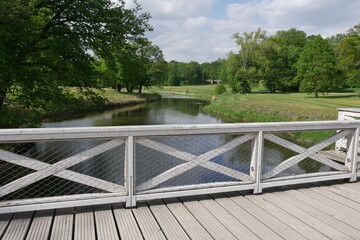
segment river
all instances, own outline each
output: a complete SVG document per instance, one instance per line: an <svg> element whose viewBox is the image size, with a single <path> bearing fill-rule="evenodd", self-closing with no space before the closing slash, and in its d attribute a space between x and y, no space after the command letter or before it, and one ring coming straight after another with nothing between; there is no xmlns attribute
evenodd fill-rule
<svg viewBox="0 0 360 240"><path fill-rule="evenodd" d="M220 117L202 112L200 109L208 103L206 101L199 99L175 98L169 96L161 99L161 100L144 104L123 107L116 109L96 113L80 114L71 114L67 116L68 120L49 122L43 124L44 127L76 127L109 126L145 125L176 124L198 124L221 123L228 123L233 122L231 119Z"/></svg>

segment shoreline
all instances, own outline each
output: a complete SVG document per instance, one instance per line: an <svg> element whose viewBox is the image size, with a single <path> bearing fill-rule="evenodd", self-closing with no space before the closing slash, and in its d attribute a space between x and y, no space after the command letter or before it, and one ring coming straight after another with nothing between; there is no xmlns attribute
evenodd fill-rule
<svg viewBox="0 0 360 240"><path fill-rule="evenodd" d="M92 104L87 101L85 101L82 107L74 109L70 107L64 110L60 111L50 114L44 116L41 122L47 122L56 121L60 119L65 119L69 118L63 115L69 114L73 115L90 113L98 111L102 111L115 109L120 107L133 106L139 104L143 104L157 101L161 99L161 95L154 93L143 93L141 94L134 94L128 95L133 97L133 99L127 99L121 98L121 95L114 97L106 97L107 101L103 104L100 105ZM125 96L127 95L122 95Z"/></svg>

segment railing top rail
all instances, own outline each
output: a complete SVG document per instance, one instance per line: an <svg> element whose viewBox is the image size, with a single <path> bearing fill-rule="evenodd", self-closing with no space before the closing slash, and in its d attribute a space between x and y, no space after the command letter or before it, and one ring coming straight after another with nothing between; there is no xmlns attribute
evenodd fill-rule
<svg viewBox="0 0 360 240"><path fill-rule="evenodd" d="M95 139L106 138L113 138L131 136L151 136L174 135L208 134L227 133L248 133L262 131L302 131L307 130L311 131L320 130L347 129L356 128L360 126L360 122L356 120L352 121L314 121L292 122L249 123L217 124L197 124L193 125L189 124L185 125L157 125L135 126L100 127L82 127L60 128L54 128L0 129L0 142L6 142L46 140L84 139L97 138Z"/></svg>
<svg viewBox="0 0 360 240"><path fill-rule="evenodd" d="M339 111L346 112L360 113L360 108L338 108L337 110Z"/></svg>

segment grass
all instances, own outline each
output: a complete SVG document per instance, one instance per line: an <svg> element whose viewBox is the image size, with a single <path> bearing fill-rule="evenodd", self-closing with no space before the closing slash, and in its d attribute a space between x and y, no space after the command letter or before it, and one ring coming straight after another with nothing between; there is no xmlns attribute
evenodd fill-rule
<svg viewBox="0 0 360 240"><path fill-rule="evenodd" d="M308 95L304 93L270 93L261 87L254 89L252 93L248 94L232 94L228 86L226 86L227 92L223 94L215 96L214 90L217 85L202 85L200 86L176 86L157 88L153 88L149 91L163 94L167 94L171 93L192 96L197 96L212 99L212 103L204 108L205 111L214 113L225 116L231 117L239 121L260 122L283 121L303 121L326 120L333 120L337 119L337 108L356 108L360 106L359 88L336 89L336 91L328 94L320 95L317 99L312 95Z"/></svg>
<svg viewBox="0 0 360 240"><path fill-rule="evenodd" d="M164 94L177 94L207 98L211 103L203 108L204 111L231 118L235 121L244 122L270 122L293 121L304 121L333 120L337 120L337 108L356 108L360 107L360 88L340 88L326 95L320 95L317 99L312 95L308 95L304 93L270 93L265 89L260 87L253 89L253 92L249 94L232 94L228 85L226 85L227 92L223 94L215 96L215 89L216 85L203 85L199 86L174 86L158 88L153 88L149 91ZM333 135L335 131L317 131L315 132L306 132L282 133L281 136L305 147L313 146L313 144ZM335 147L330 145L329 149Z"/></svg>

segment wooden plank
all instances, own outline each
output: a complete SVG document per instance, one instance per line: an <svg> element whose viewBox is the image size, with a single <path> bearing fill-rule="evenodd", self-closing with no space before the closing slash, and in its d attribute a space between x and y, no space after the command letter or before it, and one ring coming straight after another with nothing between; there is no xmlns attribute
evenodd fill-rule
<svg viewBox="0 0 360 240"><path fill-rule="evenodd" d="M152 213L156 219L162 230L167 239L190 239L182 227L166 206L163 201L159 200L153 200L149 202L150 208L150 209Z"/></svg>
<svg viewBox="0 0 360 240"><path fill-rule="evenodd" d="M295 190L289 190L285 192L287 193L311 206L316 208L320 210L325 213L329 214L333 217L345 223L350 222L353 224L351 225L359 230L360 230L360 223L359 219L356 218L351 215L347 214L343 212L339 209L334 208L307 195L299 191Z"/></svg>
<svg viewBox="0 0 360 240"><path fill-rule="evenodd" d="M30 228L31 221L33 214L33 212L24 212L20 213L15 213L5 233L2 238L2 240L23 240L26 236L29 226Z"/></svg>
<svg viewBox="0 0 360 240"><path fill-rule="evenodd" d="M222 154L251 139L253 137L249 135L238 137L210 151L199 156L195 159L191 161L178 165L155 177L151 179L140 184L137 188L139 191L149 189L154 187L162 183L183 173L212 159L213 158ZM249 178L250 180L250 176L243 174Z"/></svg>
<svg viewBox="0 0 360 240"><path fill-rule="evenodd" d="M350 188L347 188L340 185L332 185L327 188L327 189L332 192L339 195L344 197L348 199L349 200L356 201L354 202L360 203L360 192L357 191Z"/></svg>
<svg viewBox="0 0 360 240"><path fill-rule="evenodd" d="M162 239L166 239L160 227L149 209L145 203L139 203L137 208L132 210L142 233L144 238L147 239L155 239L153 240Z"/></svg>
<svg viewBox="0 0 360 240"><path fill-rule="evenodd" d="M125 209L123 205L122 207L120 204L114 204L113 206L113 210L117 226L118 227L121 239L137 240L142 239L143 239L141 232L133 214L131 210L132 209Z"/></svg>
<svg viewBox="0 0 360 240"><path fill-rule="evenodd" d="M50 231L52 223L54 212L54 210L47 210L43 211L40 211L36 212L31 225L28 233L26 239L30 240L34 239L41 240L46 240L48 239L50 235Z"/></svg>
<svg viewBox="0 0 360 240"><path fill-rule="evenodd" d="M289 141L272 134L266 134L264 138L286 148L296 152L301 153L307 151L307 149ZM314 160L329 166L337 170L344 171L348 170L346 167L331 160L327 158L319 152L319 154L315 154L308 157ZM342 161L343 163L345 160L345 155Z"/></svg>
<svg viewBox="0 0 360 240"><path fill-rule="evenodd" d="M166 199L164 200L167 205L168 208L180 224L190 238L190 239L197 240L213 239L209 234L194 217L184 206L178 199L173 198L171 199Z"/></svg>
<svg viewBox="0 0 360 240"><path fill-rule="evenodd" d="M258 207L263 209L269 213L275 218L279 219L282 223L287 225L293 229L297 231L304 236L309 239L325 240L329 238L320 233L304 222L295 217L283 209L273 204L266 199L261 195L248 195L244 197L259 206Z"/></svg>
<svg viewBox="0 0 360 240"><path fill-rule="evenodd" d="M217 194L212 196L215 197L215 200L205 197L199 197L198 199L201 204L212 214L235 236L239 239L259 239L259 237L250 229L242 222L238 219L236 215L229 212L228 209L218 202L219 199L227 199L227 197L221 194ZM236 209L233 210L236 211Z"/></svg>
<svg viewBox="0 0 360 240"><path fill-rule="evenodd" d="M235 202L232 198L229 198L223 195L216 195L215 201L221 208L217 210L216 214L221 214L221 212L225 212L234 218L235 218L234 222L240 222L244 227L241 228L240 231L246 233L247 231L247 239L262 239L266 238L271 239L282 239L282 238L265 225L250 214L238 205ZM249 231L250 229L253 235L249 235ZM208 206L211 207L211 205ZM230 219L232 218L227 218Z"/></svg>
<svg viewBox="0 0 360 240"><path fill-rule="evenodd" d="M1 187L0 188L0 197L1 197L18 190L31 184L62 171L66 169L82 162L86 160L109 150L113 148L121 145L125 141L119 140L112 140L105 143L96 146L92 148L70 157L60 161L48 167L34 173L27 175Z"/></svg>
<svg viewBox="0 0 360 240"><path fill-rule="evenodd" d="M113 183L100 179L83 174L68 170L64 170L54 175L55 176L75 182L110 192L124 192L124 187L120 185ZM50 164L40 161L27 157L0 149L0 159L10 163L38 171L51 166Z"/></svg>
<svg viewBox="0 0 360 240"><path fill-rule="evenodd" d="M1 214L0 217L0 240L3 234L4 234L6 229L10 223L10 222L12 218L13 214Z"/></svg>
<svg viewBox="0 0 360 240"><path fill-rule="evenodd" d="M100 240L115 240L119 239L119 237L116 226L110 203L106 205L100 205L94 206L95 210L95 221L97 233L97 239Z"/></svg>
<svg viewBox="0 0 360 240"><path fill-rule="evenodd" d="M341 131L326 139L307 149L303 152L284 161L276 167L273 169L264 174L263 174L262 178L266 179L270 178L278 174L294 165L318 152L324 148L330 145L336 141L350 134L351 132L352 131L347 131L343 130L345 131Z"/></svg>
<svg viewBox="0 0 360 240"><path fill-rule="evenodd" d="M283 200L289 202L294 206L309 214L330 226L330 227L339 231L351 238L360 239L360 231L349 224L342 221L329 214L322 211L300 200L285 192L280 192L276 193L272 193L277 197L278 197Z"/></svg>
<svg viewBox="0 0 360 240"><path fill-rule="evenodd" d="M333 185L333 187L335 187L340 190L343 191L348 191L352 194L358 195L359 193L360 195L360 183L358 182L356 183L351 183L343 184ZM346 195L345 197L347 197Z"/></svg>
<svg viewBox="0 0 360 240"><path fill-rule="evenodd" d="M53 225L51 232L50 240L71 240L72 238L73 229L74 217L74 209L72 208L65 208L56 210Z"/></svg>
<svg viewBox="0 0 360 240"><path fill-rule="evenodd" d="M347 199L347 198L330 191L324 187L319 187L315 188L311 188L311 190L315 191L320 194L340 203L354 209L355 210L360 214L360 203L358 203L352 200Z"/></svg>
<svg viewBox="0 0 360 240"><path fill-rule="evenodd" d="M270 229L271 229L276 233L285 239L304 239L305 237L276 218L261 208L259 208L256 204L252 202L248 199L236 193L230 193L228 194L224 194L227 196L239 206L257 219L265 225Z"/></svg>
<svg viewBox="0 0 360 240"><path fill-rule="evenodd" d="M183 204L188 210L199 222L207 231L214 239L236 239L236 237L221 223L219 219L218 219L207 210L202 204L197 201L192 197L188 197L186 198L181 198L183 202Z"/></svg>
<svg viewBox="0 0 360 240"><path fill-rule="evenodd" d="M305 223L314 228L329 238L334 239L353 239L336 229L332 227L308 213L292 205L290 199L286 200L284 200L276 196L272 193L268 193L263 195L265 199L269 201L275 205L286 210L286 211Z"/></svg>
<svg viewBox="0 0 360 240"><path fill-rule="evenodd" d="M321 202L324 204L328 205L333 208L340 210L346 214L347 214L356 218L360 220L360 212L355 210L352 208L342 204L343 203L341 203L316 192L311 189L300 189L297 191L299 191Z"/></svg>
<svg viewBox="0 0 360 240"><path fill-rule="evenodd" d="M355 182L357 183L352 183L344 184L343 187L350 188L352 190L360 192L360 182Z"/></svg>
<svg viewBox="0 0 360 240"><path fill-rule="evenodd" d="M95 240L96 238L95 226L94 217L93 207L80 207L76 209L75 221L74 228L74 240Z"/></svg>
<svg viewBox="0 0 360 240"><path fill-rule="evenodd" d="M198 156L185 152L181 151L177 149L161 143L148 139L140 139L136 142L142 145L155 150L166 154L188 162L195 160ZM218 164L214 162L207 161L200 164L203 167L213 171L218 172L227 176L240 180L246 181L251 179L249 176L243 173L222 165Z"/></svg>

